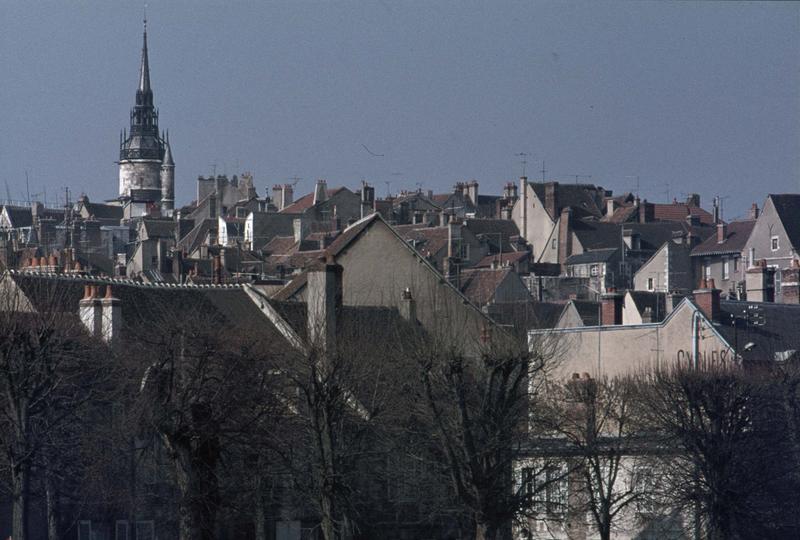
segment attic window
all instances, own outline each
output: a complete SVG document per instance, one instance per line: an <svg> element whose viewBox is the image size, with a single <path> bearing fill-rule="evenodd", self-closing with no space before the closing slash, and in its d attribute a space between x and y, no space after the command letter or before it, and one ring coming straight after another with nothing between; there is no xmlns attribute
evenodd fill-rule
<svg viewBox="0 0 800 540"><path fill-rule="evenodd" d="M654 278L650 277L651 278L647 278L647 290L652 291L654 290Z"/></svg>
<svg viewBox="0 0 800 540"><path fill-rule="evenodd" d="M779 237L777 236L772 236L771 239L771 250L774 251L778 251L779 247Z"/></svg>

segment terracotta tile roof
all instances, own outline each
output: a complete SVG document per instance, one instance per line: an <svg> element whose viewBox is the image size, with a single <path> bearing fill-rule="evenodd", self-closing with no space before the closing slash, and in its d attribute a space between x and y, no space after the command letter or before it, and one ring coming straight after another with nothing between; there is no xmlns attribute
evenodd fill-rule
<svg viewBox="0 0 800 540"><path fill-rule="evenodd" d="M301 213L314 205L314 193L312 192L298 199L288 206L282 209L279 213ZM344 188L343 187L339 187L326 190L328 200Z"/></svg>
<svg viewBox="0 0 800 540"><path fill-rule="evenodd" d="M294 236L276 236L265 245L262 249L267 255L283 255L288 253L295 247L297 243L294 238Z"/></svg>
<svg viewBox="0 0 800 540"><path fill-rule="evenodd" d="M396 230L404 240L422 254L428 257L435 256L443 250L447 248L448 234L448 227L424 227L416 225L395 226Z"/></svg>
<svg viewBox="0 0 800 540"><path fill-rule="evenodd" d="M637 209L634 205L630 204L632 205L622 206L616 209L611 215L607 215L602 218L602 221L606 222L615 223L624 223L630 220L632 216L636 213Z"/></svg>
<svg viewBox="0 0 800 540"><path fill-rule="evenodd" d="M746 221L734 221L727 224L726 236L723 242L719 243L717 239L717 234L710 235L705 241L698 245L692 250L691 255L694 256L730 253L741 253L749 237L756 222L751 220Z"/></svg>
<svg viewBox="0 0 800 540"><path fill-rule="evenodd" d="M714 218L712 214L700 207L683 203L674 202L665 204L653 204L654 212L654 219L657 221L686 221L687 215L691 215L699 217L701 223L707 225L714 225Z"/></svg>
<svg viewBox="0 0 800 540"><path fill-rule="evenodd" d="M491 302L494 297L496 291L499 286L513 270L509 268L502 268L498 269L472 269L461 271L461 292L475 304L479 306L485 305Z"/></svg>

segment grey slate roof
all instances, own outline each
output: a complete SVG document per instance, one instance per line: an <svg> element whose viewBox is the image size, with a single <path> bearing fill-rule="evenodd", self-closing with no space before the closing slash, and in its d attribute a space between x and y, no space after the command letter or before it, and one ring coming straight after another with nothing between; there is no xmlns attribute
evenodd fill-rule
<svg viewBox="0 0 800 540"><path fill-rule="evenodd" d="M567 258L566 263L568 265L600 263L609 261L620 250L617 248L607 248L603 249L599 249L587 251L579 254L573 255Z"/></svg>
<svg viewBox="0 0 800 540"><path fill-rule="evenodd" d="M770 194L769 196L783 225L789 240L795 249L800 249L800 194Z"/></svg>
<svg viewBox="0 0 800 540"><path fill-rule="evenodd" d="M747 221L734 221L727 224L727 229L726 236L723 242L719 244L716 234L712 234L703 242L695 247L691 252L691 256L699 256L730 253L741 253L753 229L756 222L752 219Z"/></svg>

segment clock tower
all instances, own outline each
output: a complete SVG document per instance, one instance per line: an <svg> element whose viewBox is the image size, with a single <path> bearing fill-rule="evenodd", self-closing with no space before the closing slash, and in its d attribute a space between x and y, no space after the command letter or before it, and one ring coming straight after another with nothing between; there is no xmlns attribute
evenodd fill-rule
<svg viewBox="0 0 800 540"><path fill-rule="evenodd" d="M172 198L174 177L173 172L174 166L166 138L159 134L158 119L158 111L154 106L150 78L147 39L147 22L145 19L138 87L136 91L135 104L130 113L130 131L122 131L120 139L119 175L119 195L121 199L151 197L151 202L162 207L166 214L171 213L173 204ZM168 159L168 174L163 174L163 169L165 154ZM164 202L162 193L169 199ZM162 182L168 182L170 186L164 186Z"/></svg>

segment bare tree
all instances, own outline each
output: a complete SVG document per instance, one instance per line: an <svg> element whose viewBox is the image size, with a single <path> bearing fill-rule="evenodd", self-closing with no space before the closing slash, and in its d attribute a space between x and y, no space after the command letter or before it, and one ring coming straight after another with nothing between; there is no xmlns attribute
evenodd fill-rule
<svg viewBox="0 0 800 540"><path fill-rule="evenodd" d="M7 273L0 284L0 404L0 440L10 475L13 513L11 530L14 538L25 540L28 536L28 513L31 502L34 474L40 473L46 494L46 508L49 538L57 538L59 533L57 516L59 503L58 485L76 464L70 460L76 447L76 433L85 430L87 419L86 407L98 397L98 390L108 371L101 352L104 348L98 340L90 336L75 312L66 311L70 297L53 283L43 281L36 283L24 295Z"/></svg>
<svg viewBox="0 0 800 540"><path fill-rule="evenodd" d="M581 528L588 512L601 539L610 540L618 516L644 497L642 482L637 482L637 469L641 469L653 441L644 436L632 384L629 379L592 379L586 374L582 376L575 374L566 384L553 384L538 402L533 418L553 439L574 484L566 513L575 517L567 518L573 528Z"/></svg>
<svg viewBox="0 0 800 540"><path fill-rule="evenodd" d="M217 517L221 504L220 485L230 474L220 475L219 467L224 456L229 457L228 466L246 466L246 455L233 456L234 450L258 445L260 436L267 427L269 415L279 407L274 399L273 384L274 357L287 346L276 333L249 327L234 327L203 301L202 296L164 299L163 303L140 307L142 316L129 331L127 351L132 373L137 373L139 396L132 410L138 415L142 435L153 434L165 450L179 493L178 515L179 537L183 539L215 538Z"/></svg>
<svg viewBox="0 0 800 540"><path fill-rule="evenodd" d="M531 390L535 388L535 377L545 357L542 350L527 351L525 347L508 340L501 345L490 343L486 328L484 348L478 356L466 354L461 347L442 345L433 340L420 344L415 354L421 379L418 411L429 427L434 443L439 447L455 493L470 515L475 539L490 540L509 530L511 521L528 496L515 490L512 470L517 451L526 436Z"/></svg>
<svg viewBox="0 0 800 540"><path fill-rule="evenodd" d="M786 519L782 514L781 475L775 473L787 456L784 432L775 428L784 421L774 422L775 418L785 419L776 386L757 371L745 371L742 367L715 365L694 369L683 366L654 371L637 379L644 418L650 428L669 450L661 456L660 464L664 468L672 501L677 507L694 508L694 537L705 537L713 540L725 538L776 537Z"/></svg>

